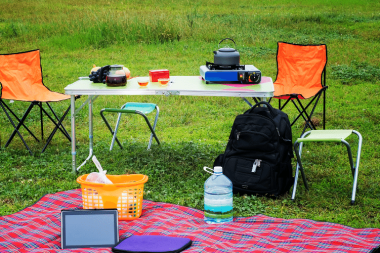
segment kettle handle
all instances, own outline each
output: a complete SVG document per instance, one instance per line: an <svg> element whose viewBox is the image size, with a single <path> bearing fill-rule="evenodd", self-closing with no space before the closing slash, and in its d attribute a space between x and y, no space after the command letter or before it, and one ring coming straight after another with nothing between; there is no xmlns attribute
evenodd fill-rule
<svg viewBox="0 0 380 253"><path fill-rule="evenodd" d="M234 44L236 49L236 44L234 40L230 38L225 38L221 40L218 45L218 48L220 48L220 43L225 40L227 40L227 39L232 41Z"/></svg>

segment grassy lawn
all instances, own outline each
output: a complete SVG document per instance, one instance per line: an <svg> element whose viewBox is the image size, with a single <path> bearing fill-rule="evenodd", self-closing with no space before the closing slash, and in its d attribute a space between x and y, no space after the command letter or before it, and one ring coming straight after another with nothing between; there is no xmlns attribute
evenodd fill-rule
<svg viewBox="0 0 380 253"><path fill-rule="evenodd" d="M76 1L46 1L9 0L0 2L0 54L11 53L39 48L41 52L44 83L53 91L64 92L64 87L77 80L79 76L87 76L93 65L121 64L129 68L132 76L147 76L149 70L168 68L171 75L199 75L199 66L213 60L213 52L221 39L229 37L235 40L243 64L253 64L266 76L276 78L276 53L278 41L305 44L327 44L328 52L327 81L327 129L355 129L363 135L363 141L356 204L350 205L352 179L345 147L337 144L317 143L304 146L303 159L310 190L306 191L300 179L295 203L290 200L290 194L274 199L251 196L234 196L234 216L251 216L259 213L270 216L285 218L301 218L333 222L355 227L380 227L379 147L380 92L380 4L377 0L359 1L300 1L271 0L267 1L164 1L160 0L104 2L90 0ZM94 148L96 157L109 174L139 173L148 175L144 198L203 209L203 184L209 175L203 171L203 166L211 167L217 155L224 152L232 124L236 116L249 108L240 98L167 96L102 96L94 104ZM24 135L34 154L30 156L17 135L8 148L3 148L13 129L0 109L0 215L11 214L31 205L45 194L79 188L76 178L82 174L96 171L95 165L89 161L76 175L71 172L71 144L58 132L45 153L39 154L44 142L37 143L23 130ZM141 117L125 118L117 136L124 145L124 150L116 146L109 152L111 137L99 114L103 107L118 107L128 101L158 103L160 110L157 132L161 142L160 146L153 142L151 151L146 151L150 132ZM86 106L77 116L77 160L79 165L88 155L88 111ZM39 136L39 110L30 113L27 124ZM5 101L20 117L26 109L27 103ZM69 100L52 105L59 112L63 112L69 104ZM302 126L300 121L293 129L293 141L301 134ZM356 155L356 140L353 136L348 139ZM290 106L286 111L291 119L297 114ZM315 116L322 119L322 107L318 106ZM65 125L70 132L70 117L66 117ZM45 136L54 126L46 123ZM87 98L82 97L76 104L82 104Z"/></svg>

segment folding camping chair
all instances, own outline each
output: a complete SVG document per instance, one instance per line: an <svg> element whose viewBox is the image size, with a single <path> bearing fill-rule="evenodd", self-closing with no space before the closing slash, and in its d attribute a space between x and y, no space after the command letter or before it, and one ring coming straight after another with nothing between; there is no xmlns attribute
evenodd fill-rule
<svg viewBox="0 0 380 253"><path fill-rule="evenodd" d="M59 118L49 103L70 99L70 95L65 95L61 93L51 91L44 85L43 81L40 56L40 50L32 50L32 51L10 54L6 54L0 55L0 76L1 90L0 105L8 118L14 129L5 146L6 147L10 144L16 134L19 136L30 154L33 154L19 131L22 125L36 141L40 141L25 124L26 119L34 106L40 107L41 136L44 140L43 121L43 112L55 126L55 127L49 136L42 152L44 152L57 130L60 130L69 141L71 141L70 136L62 124L62 122L69 111L70 107L65 111L63 115ZM11 107L6 104L4 100L31 102L21 119L15 114ZM52 116L44 109L42 103L46 103L51 112ZM12 115L16 122L12 119Z"/></svg>
<svg viewBox="0 0 380 253"><path fill-rule="evenodd" d="M101 116L106 125L113 136L110 148L110 152L113 148L115 139L121 149L123 147L117 138L117 133L121 118L122 113L131 114L137 114L142 116L145 120L151 132L150 138L148 146L148 151L150 149L153 137L154 137L158 144L160 144L159 140L155 132L155 129L159 114L159 108L156 104L150 103L140 103L128 102L121 107L121 109L109 108L105 108L100 111ZM116 125L115 130L113 131L105 117L104 112L118 113L118 117ZM154 110L156 110L156 114L154 122L153 127L151 125L146 115L152 112Z"/></svg>
<svg viewBox="0 0 380 253"><path fill-rule="evenodd" d="M325 99L327 86L326 83L327 45L303 45L291 44L283 42L278 42L277 61L277 77L274 83L274 98L279 99L279 109L283 110L286 105L291 101L298 111L298 115L291 124L291 127L301 117L304 119L305 123L302 133L303 134L308 126L312 130L317 129L311 119L320 98L323 93L323 129L325 129ZM312 99L305 105L300 101L303 99ZM310 106L313 107L309 113L307 111ZM281 100L286 100L282 106Z"/></svg>
<svg viewBox="0 0 380 253"><path fill-rule="evenodd" d="M355 200L357 184L359 167L361 152L362 142L362 138L361 134L357 131L353 130L312 130L305 133L299 138L298 138L294 144L294 148L296 155L297 159L297 163L294 183L292 196L292 200L296 199L295 198L299 170L301 173L305 187L308 191L308 187L301 160L302 148L304 142L338 142L342 143L346 146L348 154L350 166L353 178L353 184L352 191L351 204L354 204ZM350 145L345 139L353 133L356 134L358 138L358 142L356 160L355 166L354 164Z"/></svg>

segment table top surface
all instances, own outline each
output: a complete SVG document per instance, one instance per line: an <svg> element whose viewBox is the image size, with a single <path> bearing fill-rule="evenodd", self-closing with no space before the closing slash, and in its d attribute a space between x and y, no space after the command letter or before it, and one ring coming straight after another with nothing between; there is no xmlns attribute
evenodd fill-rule
<svg viewBox="0 0 380 253"><path fill-rule="evenodd" d="M273 97L274 88L272 78L264 76L259 84L236 84L232 83L214 84L216 83L208 84L203 80L201 76L170 76L170 83L166 86L162 86L157 82L151 82L145 87L140 87L137 81L137 77L128 80L126 86L113 87L109 87L105 84L101 83L94 83L87 78L81 79L65 87L65 94L72 95L178 95L201 96L216 96L239 97Z"/></svg>

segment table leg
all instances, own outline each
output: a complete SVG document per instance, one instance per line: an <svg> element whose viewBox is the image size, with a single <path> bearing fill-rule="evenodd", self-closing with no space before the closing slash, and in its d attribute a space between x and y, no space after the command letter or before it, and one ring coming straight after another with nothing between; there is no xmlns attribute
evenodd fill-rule
<svg viewBox="0 0 380 253"><path fill-rule="evenodd" d="M76 173L76 141L75 122L75 95L71 95L71 135L72 153L72 172L75 173Z"/></svg>
<svg viewBox="0 0 380 253"><path fill-rule="evenodd" d="M89 138L90 144L89 143L90 149L89 151L91 156L92 156L93 150L93 104L94 98L92 95L91 98L89 102Z"/></svg>
<svg viewBox="0 0 380 253"><path fill-rule="evenodd" d="M97 96L93 96L91 94L86 102L88 102L89 112L89 154L85 161L75 170L77 171L84 165L85 165L88 160L93 156L93 103Z"/></svg>

